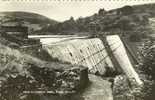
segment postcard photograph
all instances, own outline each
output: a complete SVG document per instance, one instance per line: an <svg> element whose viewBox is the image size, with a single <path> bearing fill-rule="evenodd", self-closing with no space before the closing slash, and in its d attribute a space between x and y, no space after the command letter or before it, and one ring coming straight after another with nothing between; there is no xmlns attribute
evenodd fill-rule
<svg viewBox="0 0 155 100"><path fill-rule="evenodd" d="M155 0L0 0L0 100L155 100Z"/></svg>

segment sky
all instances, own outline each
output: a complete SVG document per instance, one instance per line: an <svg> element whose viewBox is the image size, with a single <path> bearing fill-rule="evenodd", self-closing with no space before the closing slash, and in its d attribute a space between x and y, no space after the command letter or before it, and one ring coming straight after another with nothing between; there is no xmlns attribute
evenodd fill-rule
<svg viewBox="0 0 155 100"><path fill-rule="evenodd" d="M60 21L68 20L71 16L75 18L76 19L80 17L84 17L92 15L95 13L97 13L100 8L104 8L105 10L109 10L122 7L126 5L137 5L151 3L155 3L155 0L0 0L0 11L23 11L36 13L41 14L55 20Z"/></svg>

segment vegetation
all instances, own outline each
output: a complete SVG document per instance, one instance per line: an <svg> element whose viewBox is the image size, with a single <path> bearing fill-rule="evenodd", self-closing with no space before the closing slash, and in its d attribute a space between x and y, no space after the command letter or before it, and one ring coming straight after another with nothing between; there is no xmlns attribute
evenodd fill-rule
<svg viewBox="0 0 155 100"><path fill-rule="evenodd" d="M53 61L47 62L31 56L24 53L19 52L19 50L12 49L0 43L0 94L0 100L32 100L33 98L37 99L38 95L37 95L26 93L31 91L34 92L42 91L45 92L50 92L50 93L55 95L68 94L72 94L78 91L79 89L84 88L88 81L88 76L87 69L81 66L76 66L72 67L73 65L56 62ZM84 71L81 75L81 70Z"/></svg>
<svg viewBox="0 0 155 100"><path fill-rule="evenodd" d="M98 33L108 32L115 33L126 33L126 35L134 35L130 33L134 33L139 35L137 36L142 35L142 36L145 34L140 34L138 33L144 32L140 29L146 29L146 31L150 30L145 28L147 27L149 23L148 18L154 16L155 14L154 10L155 8L152 6L155 4L151 4L150 3L151 7L147 7L150 5L134 6L124 6L124 7L108 11L105 11L104 8L99 10L98 12L91 16L83 18L81 17L76 20L72 17L68 20L61 23L58 23L54 25L48 25L50 26L46 27L46 31L56 34L58 33L65 34L74 34L78 35L78 33L83 32L83 34L85 34L84 32L89 32L89 34ZM142 11L140 9L147 9Z"/></svg>
<svg viewBox="0 0 155 100"><path fill-rule="evenodd" d="M141 50L141 54L143 55L142 59L142 63L139 67L139 68L141 71L141 73L139 73L144 82L144 86L142 90L143 99L141 100L154 100L155 96L154 92L155 94L155 66L154 68L155 64L155 53L154 42L150 40L146 40L148 41L144 42L144 44Z"/></svg>
<svg viewBox="0 0 155 100"><path fill-rule="evenodd" d="M21 25L26 25L33 28L30 34L74 34L79 35L80 32L84 34L84 33L91 34L92 38L96 33L105 34L105 32L114 33L120 33L125 36L129 36L130 41L136 42L141 40L142 38L146 37L147 34L153 32L147 27L149 24L148 18L155 16L155 4L148 4L150 5L132 6L124 6L124 7L108 11L103 8L98 11L98 13L88 17L82 18L82 17L75 20L72 16L70 19L60 23L49 19L43 16L31 13L21 12L5 12L1 13L6 15L3 20L5 20L4 24L11 22L11 23L16 22ZM0 55L1 59L0 60L0 70L2 75L0 77L1 81L0 82L3 87L0 93L2 93L0 99L6 99L10 100L11 97L6 97L6 92L12 95L13 91L14 92L13 96L20 97L20 99L27 97L21 94L23 83L25 87L26 85L25 89L35 89L40 87L46 90L50 87L52 92L64 90L71 91L67 89L69 88L75 90L76 90L79 84L79 69L74 69L65 71L61 70L72 66L68 64L62 64L58 63L56 59L44 59L47 61L40 60L39 58L48 58L44 51L36 52L37 48L29 51L25 49L22 53L17 50L12 49L6 46L12 45L18 47L19 45L15 43L11 43L4 39L0 39ZM125 76L119 76L118 80L114 80L114 82L117 82L113 88L117 99L120 100L119 94L120 95L124 94L123 100L125 97L129 97L129 100L133 98L139 100L154 100L155 96L155 64L155 49L153 41L149 41L145 43L141 53L142 53L143 57L142 64L138 66L138 70L140 75L144 82L144 87L140 90L136 88L132 90L131 84L129 84ZM18 85L19 87L12 86L17 83L19 83ZM36 58L29 55L31 52L33 56L39 57ZM54 62L45 62L50 60ZM75 82L72 82L72 79L75 79ZM66 84L63 87L63 81ZM45 81L50 82L45 84ZM18 88L19 91L15 92ZM48 79L44 77L45 75ZM14 84L10 86L10 84ZM52 83L52 87L50 86ZM8 91L10 88L10 92Z"/></svg>
<svg viewBox="0 0 155 100"><path fill-rule="evenodd" d="M128 34L129 34L133 32L137 32L137 29L141 28L139 27L144 27L148 25L148 18L151 17L155 16L155 8L154 6L155 4L149 4L145 5L129 6L124 6L124 7L108 11L107 11L103 8L98 11L98 12L91 16L83 18L81 17L76 20L72 17L70 19L63 22L57 22L53 20L47 18L43 16L37 14L24 12L4 12L1 14L5 14L5 18L7 21L5 22L14 22L15 20L18 22L26 24L28 24L26 25L34 28L31 30L31 34L74 34L78 35L78 33L83 32L84 35L86 31L87 32L92 33L111 32L117 33L124 32Z"/></svg>
<svg viewBox="0 0 155 100"><path fill-rule="evenodd" d="M15 25L26 26L29 28L29 34L35 34L35 31L36 32L39 30L43 30L49 25L54 25L59 22L56 22L58 21L52 20L42 15L37 14L28 12L0 12L0 15L4 15L0 17L1 26L2 25L7 25L11 26ZM38 34L40 33L36 33L36 34Z"/></svg>

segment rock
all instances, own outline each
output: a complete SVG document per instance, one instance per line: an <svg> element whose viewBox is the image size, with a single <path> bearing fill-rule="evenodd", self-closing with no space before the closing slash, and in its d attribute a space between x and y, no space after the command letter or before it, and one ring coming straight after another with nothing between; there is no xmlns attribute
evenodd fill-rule
<svg viewBox="0 0 155 100"><path fill-rule="evenodd" d="M115 77L113 87L113 91L114 99L117 100L135 100L135 98L133 94L131 93L132 89L131 91L131 84L130 86L128 78L124 75L119 75Z"/></svg>

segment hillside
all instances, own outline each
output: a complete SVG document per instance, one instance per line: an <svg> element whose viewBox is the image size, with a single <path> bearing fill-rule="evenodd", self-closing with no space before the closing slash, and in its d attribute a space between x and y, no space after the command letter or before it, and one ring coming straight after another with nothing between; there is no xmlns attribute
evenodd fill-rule
<svg viewBox="0 0 155 100"><path fill-rule="evenodd" d="M39 30L41 30L46 27L50 25L54 25L58 22L57 21L50 19L42 15L37 14L28 12L0 12L0 18L1 24L7 26L11 26L20 25L29 27L29 28L31 32L29 33L33 33Z"/></svg>
<svg viewBox="0 0 155 100"><path fill-rule="evenodd" d="M129 6L125 6L121 8L114 9L109 11L107 11L103 8L101 8L98 12L91 16L83 18L81 17L76 20L72 17L68 20L64 21L65 22L55 24L54 26L52 25L51 25L45 30L53 33L72 34L77 34L83 32L87 33L85 34L92 33L92 34L104 32L119 33L125 32L128 33L136 33L138 34L142 32L142 30L144 34L147 30L148 32L148 27L147 27L149 23L148 18L155 16L155 4L149 4L145 5L141 5Z"/></svg>
<svg viewBox="0 0 155 100"><path fill-rule="evenodd" d="M127 6L126 6L108 11L107 11L103 8L102 8L97 12L94 15L82 18L83 17L81 17L76 20L72 17L70 19L63 22L58 22L48 18L42 15L37 14L28 12L1 12L0 15L0 19L3 25L21 25L29 27L30 31L30 34L77 34L75 35L82 34L92 34L104 32L120 33L124 32L129 33L135 33L139 34L142 30L144 34L145 33L147 33L144 31L148 31L148 27L147 27L149 23L148 18L153 17L155 16L155 4L147 4L143 5Z"/></svg>
<svg viewBox="0 0 155 100"><path fill-rule="evenodd" d="M155 4L146 4L142 5L136 5L132 7L136 10L136 12L142 13L143 12L148 13L152 16L150 17L155 17Z"/></svg>
<svg viewBox="0 0 155 100"><path fill-rule="evenodd" d="M4 45L0 42L0 87L0 100L31 100L35 98L37 99L39 95L29 95L29 93L24 93L27 91L50 91L50 93L55 95L59 97L59 95L64 94L72 94L79 91L79 89L84 88L86 85L88 81L88 75L87 68L80 66L73 65L69 64L66 64L58 62L47 62L39 59L27 54L20 52L19 50L13 49L9 47Z"/></svg>

